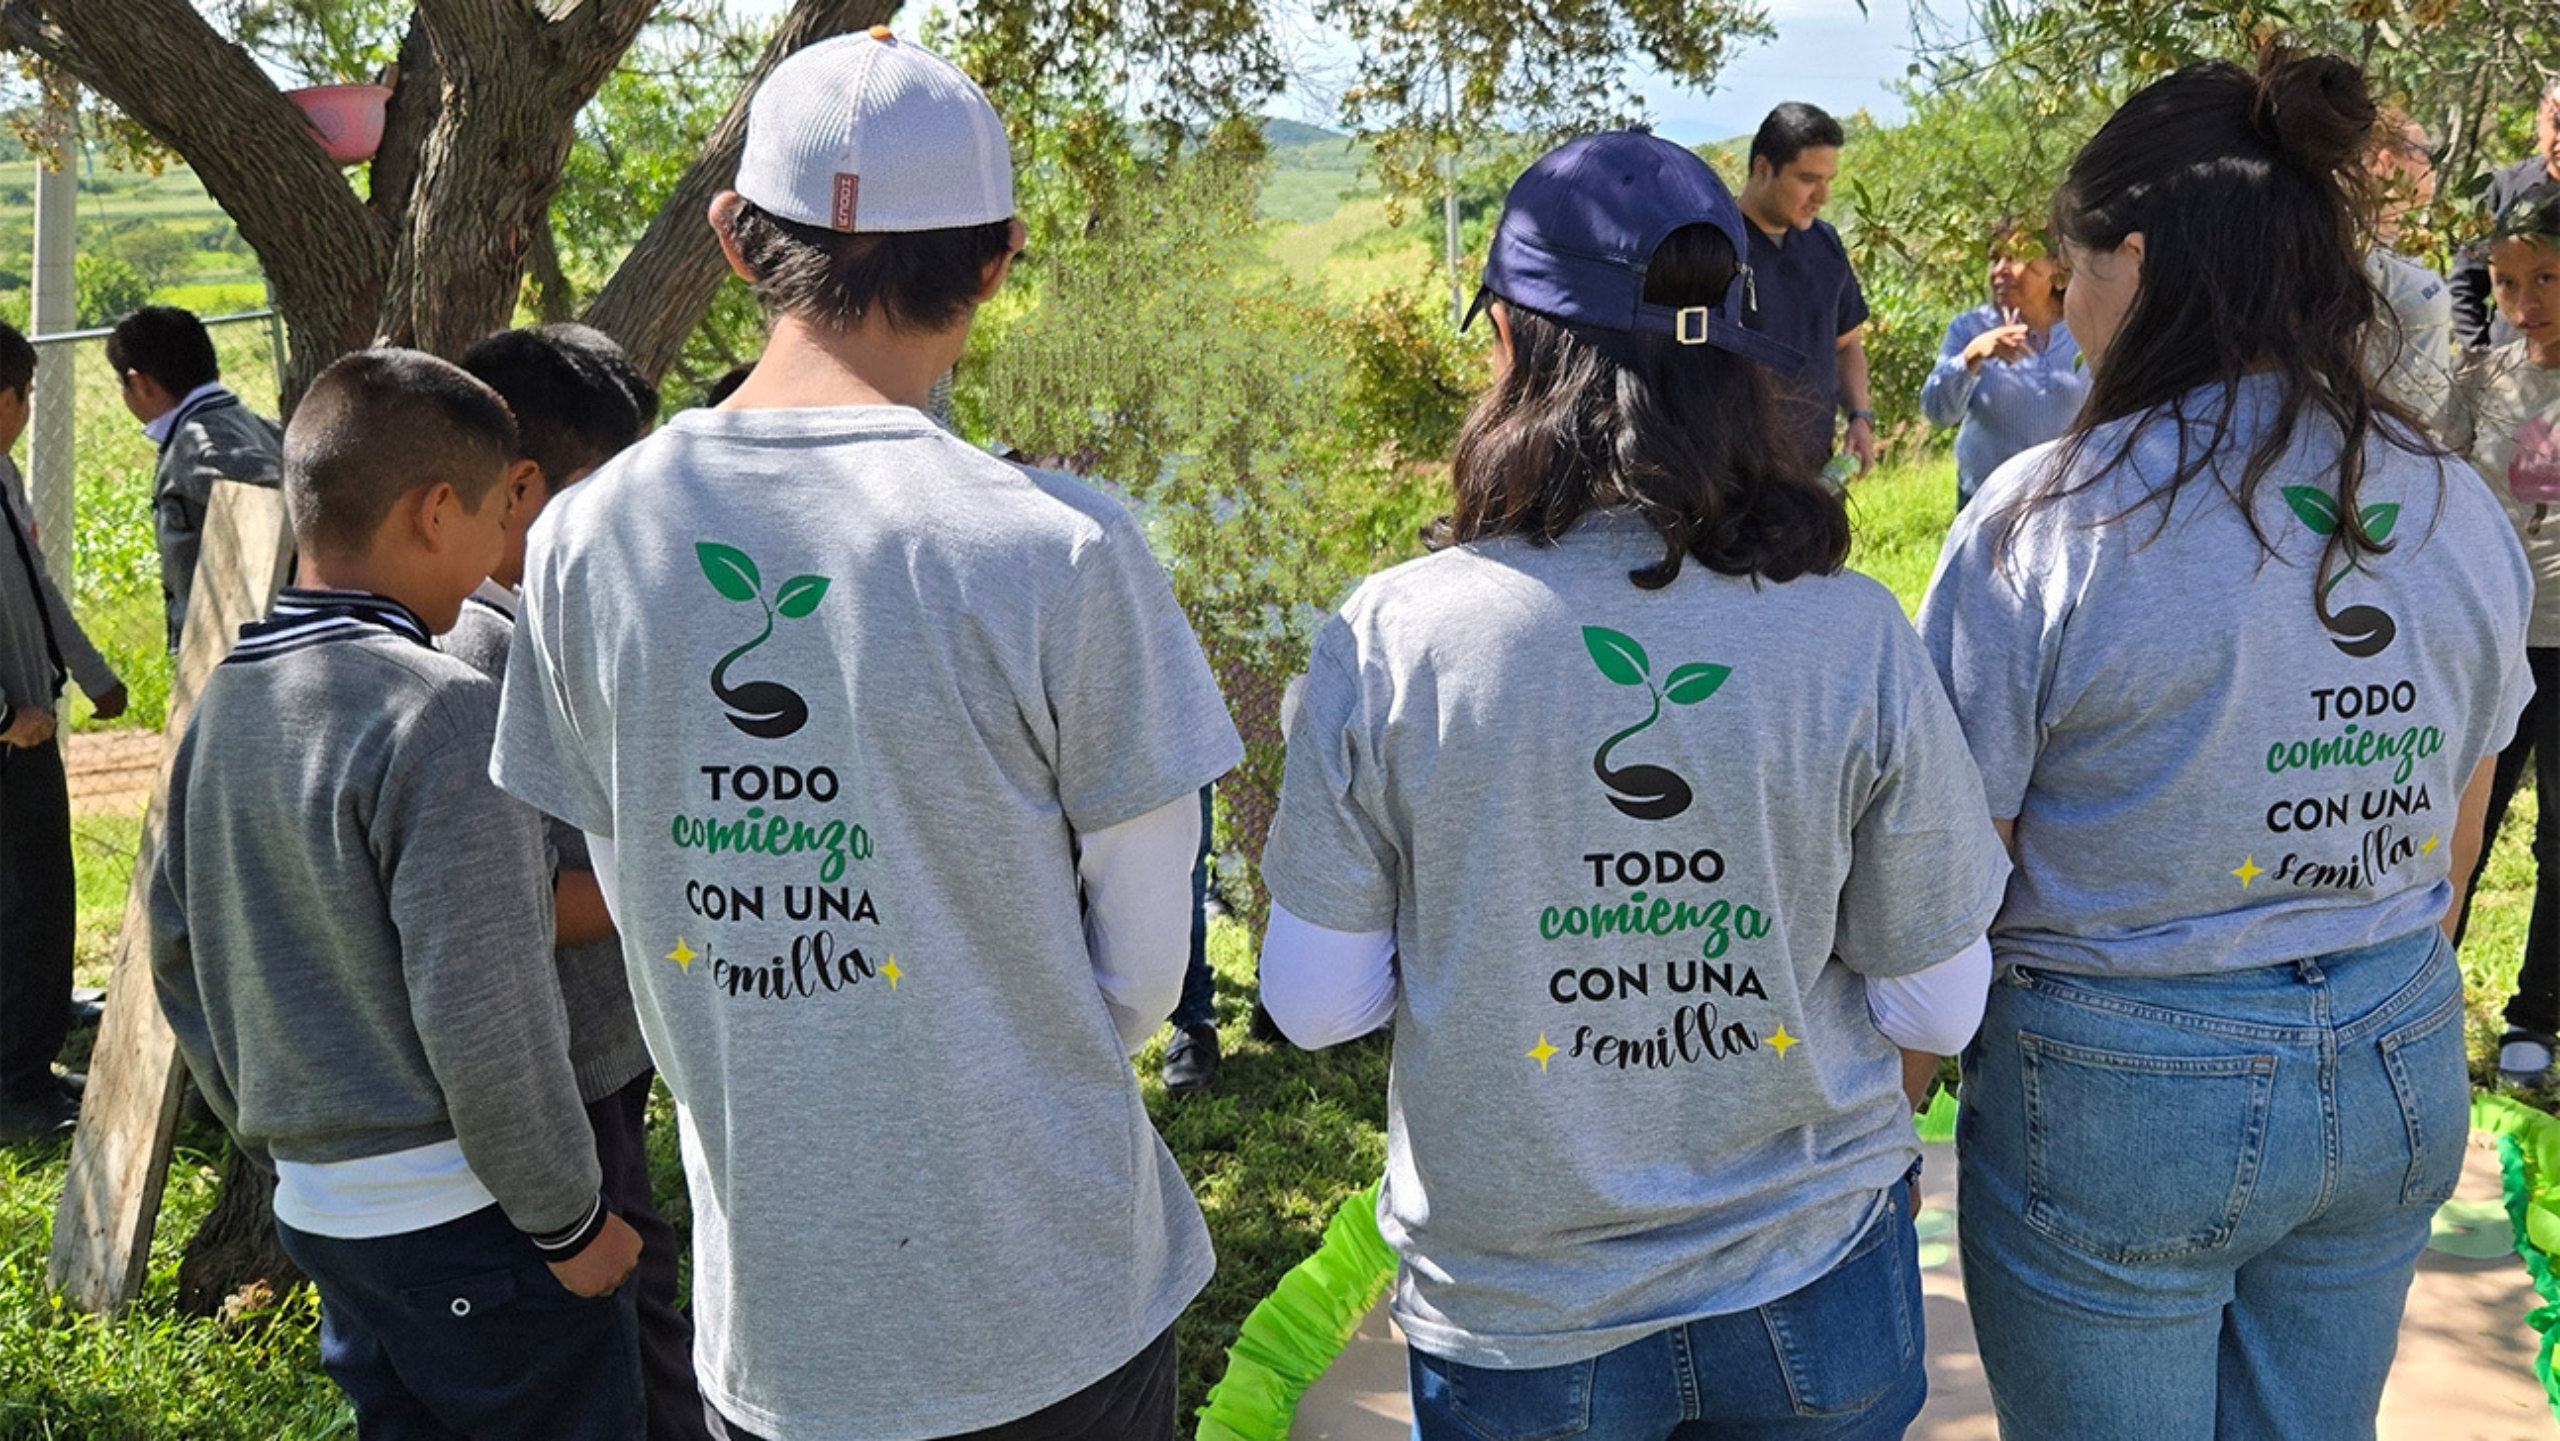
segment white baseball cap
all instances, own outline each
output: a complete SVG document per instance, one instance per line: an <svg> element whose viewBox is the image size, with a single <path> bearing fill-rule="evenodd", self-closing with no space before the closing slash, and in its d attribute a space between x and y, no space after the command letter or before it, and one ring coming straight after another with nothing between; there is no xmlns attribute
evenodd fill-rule
<svg viewBox="0 0 2560 1441"><path fill-rule="evenodd" d="M752 100L735 189L743 198L778 218L841 232L907 232L966 227L1010 219L1015 213L1012 166L1003 124L979 87L948 61L879 27L865 33L831 38L795 52L772 69Z"/></svg>

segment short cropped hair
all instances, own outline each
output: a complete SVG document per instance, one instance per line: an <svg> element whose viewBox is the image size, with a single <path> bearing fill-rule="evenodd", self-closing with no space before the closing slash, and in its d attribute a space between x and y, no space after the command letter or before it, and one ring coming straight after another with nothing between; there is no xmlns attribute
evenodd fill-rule
<svg viewBox="0 0 2560 1441"><path fill-rule="evenodd" d="M14 326L0 321L0 391L15 391L22 401L28 397L38 361L38 353L26 336Z"/></svg>
<svg viewBox="0 0 2560 1441"><path fill-rule="evenodd" d="M958 228L905 232L845 234L782 219L741 198L726 218L727 230L750 274L753 292L769 316L791 316L841 331L876 311L895 330L928 333L947 329L975 305L989 264L1006 254L1011 242L1011 219Z"/></svg>
<svg viewBox="0 0 2560 1441"><path fill-rule="evenodd" d="M403 497L440 482L449 484L475 513L501 481L518 444L514 421L498 393L453 363L414 350L378 348L345 355L323 371L306 392L284 434L283 488L297 539L305 548L353 550L364 548Z"/></svg>
<svg viewBox="0 0 2560 1441"><path fill-rule="evenodd" d="M1773 109L1764 120L1753 138L1749 152L1749 160L1768 159L1773 168L1783 168L1791 163L1808 148L1837 148L1845 145L1845 133L1836 119L1816 106L1802 102L1784 102Z"/></svg>
<svg viewBox="0 0 2560 1441"><path fill-rule="evenodd" d="M182 397L200 386L220 380L220 371L211 337L199 319L190 311L168 306L145 306L117 321L106 341L105 351L110 366L119 376L134 371L153 379L174 397Z"/></svg>
<svg viewBox="0 0 2560 1441"><path fill-rule="evenodd" d="M577 322L555 322L536 327L537 332L571 353L576 354L608 374L630 400L638 427L633 439L656 424L661 408L660 391L632 361L622 346L610 336L597 328Z"/></svg>
<svg viewBox="0 0 2560 1441"><path fill-rule="evenodd" d="M495 391L505 402L516 423L515 457L533 461L543 472L546 485L555 491L572 476L598 465L638 439L655 410L656 395L608 337L586 326L557 325L497 332L476 343L462 356L461 367ZM645 391L651 415L644 418L635 389Z"/></svg>

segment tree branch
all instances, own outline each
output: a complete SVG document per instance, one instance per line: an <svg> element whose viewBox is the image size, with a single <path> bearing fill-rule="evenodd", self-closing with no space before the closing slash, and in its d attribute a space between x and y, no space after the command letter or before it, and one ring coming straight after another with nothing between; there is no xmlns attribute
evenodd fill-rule
<svg viewBox="0 0 2560 1441"><path fill-rule="evenodd" d="M597 296L584 318L622 343L640 369L654 380L665 373L708 310L727 269L705 218L710 201L733 181L743 143L748 105L757 86L780 60L816 41L886 21L897 10L897 0L798 0L667 202Z"/></svg>
<svg viewBox="0 0 2560 1441"><path fill-rule="evenodd" d="M334 355L365 341L372 329L384 259L383 237L344 178L316 144L300 112L286 102L247 53L218 34L187 0L12 0L7 18L12 39L19 37L30 8L50 22L49 34L37 34L63 68L190 161L205 187L261 256L294 339L284 384L288 400Z"/></svg>

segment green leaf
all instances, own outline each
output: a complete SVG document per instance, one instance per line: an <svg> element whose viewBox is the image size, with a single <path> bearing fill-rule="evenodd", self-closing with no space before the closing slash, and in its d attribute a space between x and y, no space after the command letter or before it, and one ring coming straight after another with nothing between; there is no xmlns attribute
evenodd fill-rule
<svg viewBox="0 0 2560 1441"><path fill-rule="evenodd" d="M2340 518L2335 501L2325 492L2310 486L2289 486L2282 489L2284 499L2306 526L2316 534L2326 536L2336 532Z"/></svg>
<svg viewBox="0 0 2560 1441"><path fill-rule="evenodd" d="M725 598L742 602L756 599L761 589L760 575L750 557L739 549L712 542L698 542L696 548L699 563L714 589Z"/></svg>
<svg viewBox="0 0 2560 1441"><path fill-rule="evenodd" d="M831 582L826 578L814 575L802 575L785 582L777 592L775 607L779 616L795 619L805 617L813 611L828 591Z"/></svg>
<svg viewBox="0 0 2560 1441"><path fill-rule="evenodd" d="M1619 685L1636 686L1645 684L1649 669L1649 660L1640 645L1630 637L1602 627L1585 626L1581 632L1587 649L1604 676Z"/></svg>
<svg viewBox="0 0 2560 1441"><path fill-rule="evenodd" d="M1678 705L1692 705L1704 700L1714 694L1730 675L1730 667L1700 663L1684 665L1674 670L1667 679L1664 692L1665 698Z"/></svg>
<svg viewBox="0 0 2560 1441"><path fill-rule="evenodd" d="M2392 531L2401 508L2398 503L2378 503L2361 508L2359 519L2368 539L2377 543L2387 539Z"/></svg>

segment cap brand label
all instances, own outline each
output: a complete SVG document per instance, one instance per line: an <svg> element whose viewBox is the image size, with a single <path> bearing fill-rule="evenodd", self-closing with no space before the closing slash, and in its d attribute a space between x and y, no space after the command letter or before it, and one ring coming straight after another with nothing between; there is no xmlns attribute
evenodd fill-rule
<svg viewBox="0 0 2560 1441"><path fill-rule="evenodd" d="M839 173L834 176L831 227L839 232L851 232L855 227L858 204L859 176L851 173Z"/></svg>

